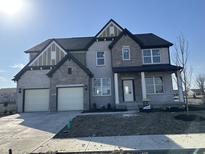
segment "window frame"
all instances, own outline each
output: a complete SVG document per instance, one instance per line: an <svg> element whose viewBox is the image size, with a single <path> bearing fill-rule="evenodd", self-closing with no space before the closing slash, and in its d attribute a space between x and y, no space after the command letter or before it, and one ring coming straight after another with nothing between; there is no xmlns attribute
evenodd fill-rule
<svg viewBox="0 0 205 154"><path fill-rule="evenodd" d="M106 96L111 96L112 94L112 87L111 78L93 78L92 81L92 88L93 96L97 96L101 97ZM104 79L108 79L110 84L109 89L110 87L109 91L110 89L110 94L106 95L103 95L102 90L103 92L103 81ZM100 95L96 95L95 92L95 86L94 81L96 80L100 80L100 93L101 91Z"/></svg>
<svg viewBox="0 0 205 154"><path fill-rule="evenodd" d="M146 78L152 78L153 84L152 83L154 91L153 93L149 93L147 92L147 94L164 94L164 81L163 80L165 80L163 79L163 76L147 76L147 77L145 77L145 84L146 84L146 89L147 89L147 82L146 82ZM156 86L158 85L158 86L160 85L160 86L162 86L162 92L158 93L156 92ZM162 78L162 84L156 84L156 82L155 82L155 78ZM147 90L146 90L147 91Z"/></svg>
<svg viewBox="0 0 205 154"><path fill-rule="evenodd" d="M113 25L109 27L109 34L114 36L115 34L115 29Z"/></svg>
<svg viewBox="0 0 205 154"><path fill-rule="evenodd" d="M125 61L132 59L130 57L131 56L130 53L130 47L128 46L123 46L122 49L122 60ZM125 53L124 49L128 49L129 57L128 59L125 59L124 56L124 51Z"/></svg>
<svg viewBox="0 0 205 154"><path fill-rule="evenodd" d="M96 66L100 66L105 66L105 51L97 51L96 54ZM104 57L102 58L98 58L98 54L99 52L103 52L104 53ZM99 59L104 59L104 64L101 64L99 65L98 62Z"/></svg>
<svg viewBox="0 0 205 154"><path fill-rule="evenodd" d="M156 48L152 48L154 49L144 49L142 50L142 54L143 64L147 65L148 64L161 64L161 56L160 49ZM153 50L158 50L159 52L159 58L159 62L153 62L153 58L156 57L158 57L158 56L153 56ZM145 63L144 58L146 57L150 57L151 58L151 62L149 63ZM149 56L144 56L144 52L145 50L149 50L151 55Z"/></svg>
<svg viewBox="0 0 205 154"><path fill-rule="evenodd" d="M51 58L50 56L51 60L51 64L53 65L56 65L56 57L57 59L56 54L57 54L56 50L52 50L51 51ZM52 49L52 45L51 48ZM54 60L54 64L53 63Z"/></svg>

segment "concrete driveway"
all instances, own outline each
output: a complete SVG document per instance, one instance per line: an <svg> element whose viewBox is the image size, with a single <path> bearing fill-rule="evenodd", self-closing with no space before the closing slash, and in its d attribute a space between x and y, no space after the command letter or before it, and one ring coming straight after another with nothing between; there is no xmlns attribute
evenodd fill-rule
<svg viewBox="0 0 205 154"><path fill-rule="evenodd" d="M73 112L63 112L49 113L45 112L39 113L25 113L12 115L0 118L0 152L1 154L8 153L8 149L12 149L13 153L25 153L33 151L35 149L45 142L52 138L56 133L66 125L68 121L69 121L77 115L81 113L76 111L77 112L71 111Z"/></svg>

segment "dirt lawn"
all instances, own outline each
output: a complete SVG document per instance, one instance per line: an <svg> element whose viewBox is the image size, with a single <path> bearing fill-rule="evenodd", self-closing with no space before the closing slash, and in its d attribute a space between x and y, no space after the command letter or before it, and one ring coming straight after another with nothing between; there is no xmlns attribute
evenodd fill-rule
<svg viewBox="0 0 205 154"><path fill-rule="evenodd" d="M173 134L196 133L205 133L205 111L190 111L188 119L186 116L186 112L154 112L146 113L142 112L135 114L123 114L101 115L84 115L78 116L72 120L71 126L70 130L66 125L54 138L63 138L78 137L101 136L115 136L134 135L157 134Z"/></svg>

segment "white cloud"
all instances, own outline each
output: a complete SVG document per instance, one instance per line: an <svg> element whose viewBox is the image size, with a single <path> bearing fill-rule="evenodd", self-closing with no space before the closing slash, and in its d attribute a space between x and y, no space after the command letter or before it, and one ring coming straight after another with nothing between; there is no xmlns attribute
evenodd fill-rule
<svg viewBox="0 0 205 154"><path fill-rule="evenodd" d="M4 73L5 71L4 70L0 70L0 73Z"/></svg>
<svg viewBox="0 0 205 154"><path fill-rule="evenodd" d="M0 76L0 82L9 82L7 81L9 80L4 77Z"/></svg>
<svg viewBox="0 0 205 154"><path fill-rule="evenodd" d="M21 69L26 65L22 64L15 64L10 67L13 68Z"/></svg>

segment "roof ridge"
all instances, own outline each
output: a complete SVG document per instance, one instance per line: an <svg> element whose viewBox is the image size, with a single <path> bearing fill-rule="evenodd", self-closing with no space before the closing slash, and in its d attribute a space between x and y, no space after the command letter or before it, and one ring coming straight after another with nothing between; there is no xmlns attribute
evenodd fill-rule
<svg viewBox="0 0 205 154"><path fill-rule="evenodd" d="M53 39L72 39L85 38L94 38L94 36L84 36L86 37L81 36L79 37L67 37L59 38L61 37L57 38L58 37L54 38L50 38Z"/></svg>

